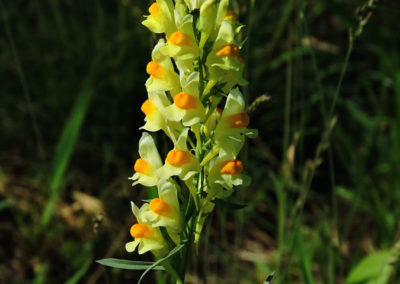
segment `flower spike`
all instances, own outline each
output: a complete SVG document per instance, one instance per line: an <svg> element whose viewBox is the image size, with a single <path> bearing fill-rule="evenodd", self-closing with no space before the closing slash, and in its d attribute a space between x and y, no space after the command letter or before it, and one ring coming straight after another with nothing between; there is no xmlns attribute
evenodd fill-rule
<svg viewBox="0 0 400 284"><path fill-rule="evenodd" d="M207 218L218 204L217 199L227 199L234 191L237 186L248 186L251 178L244 174L246 166L238 156L246 137L255 137L258 131L248 128L251 120L245 110L245 101L238 87L248 83L243 77L245 63L241 55L241 45L237 36L243 26L237 21L238 15L229 8L229 0L157 0L148 7L149 14L142 23L151 31L161 35L152 52L151 60L147 63L145 71L149 76L145 84L148 96L139 109L145 114L144 124L140 129L146 130L139 141L139 157L134 164L133 185L139 184L149 187L157 186L157 196L152 196L152 200L145 200L140 208L132 202L132 211L138 221L130 227L130 235L134 239L126 244L126 250L131 253L137 249L139 254L151 251L168 273L180 283L184 283L184 273L181 263L186 263L189 253L175 253L192 240L196 247ZM152 137L148 132L155 132L161 130L171 139L172 149L165 154L164 164ZM162 260L169 252L174 252ZM192 248L189 244L186 249Z"/></svg>

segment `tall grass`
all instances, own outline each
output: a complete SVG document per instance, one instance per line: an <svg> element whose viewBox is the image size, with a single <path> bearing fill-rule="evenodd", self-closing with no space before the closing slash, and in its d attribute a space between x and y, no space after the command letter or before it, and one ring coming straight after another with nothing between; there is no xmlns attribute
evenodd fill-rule
<svg viewBox="0 0 400 284"><path fill-rule="evenodd" d="M91 100L92 94L91 87L85 85L78 95L76 101L66 122L57 144L56 151L53 158L51 168L49 179L49 184L50 194L42 215L41 224L42 226L47 227L53 213L55 205L60 196L63 183L63 179L73 152L81 128Z"/></svg>

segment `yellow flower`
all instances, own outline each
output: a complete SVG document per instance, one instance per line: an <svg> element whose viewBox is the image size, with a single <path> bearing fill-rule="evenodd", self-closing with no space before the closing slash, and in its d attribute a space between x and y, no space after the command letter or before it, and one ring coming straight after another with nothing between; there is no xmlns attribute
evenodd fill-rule
<svg viewBox="0 0 400 284"><path fill-rule="evenodd" d="M235 84L244 85L248 82L243 78L244 64L244 60L239 56L240 52L238 44L234 41L234 32L233 27L228 21L223 21L220 28L212 50L207 58L206 64L208 67L210 74L210 81L215 83L220 82L226 83L222 90L227 93Z"/></svg>
<svg viewBox="0 0 400 284"><path fill-rule="evenodd" d="M150 14L142 23L144 25L148 28L155 33L165 33L168 37L174 30L175 32L176 28L174 17L174 6L172 0L158 0L150 6L148 10Z"/></svg>
<svg viewBox="0 0 400 284"><path fill-rule="evenodd" d="M201 5L200 10L199 25L199 29L201 32L201 37L199 46L202 48L211 36L211 40L214 40L215 35L212 33L216 34L226 14L227 9L229 4L229 0L222 0L218 2L217 0L206 0Z"/></svg>
<svg viewBox="0 0 400 284"><path fill-rule="evenodd" d="M236 34L238 34L243 27L245 27L245 26L241 24L238 20L238 15L235 11L228 9L225 14L224 19L225 21L229 22L232 26Z"/></svg>
<svg viewBox="0 0 400 284"><path fill-rule="evenodd" d="M162 50L165 46L165 41L161 38L154 48L152 54L152 61L149 62L146 67L146 72L151 76L146 82L147 92L161 91L169 91L173 94L177 94L179 87L179 76L175 71L172 63L170 57L163 54Z"/></svg>
<svg viewBox="0 0 400 284"><path fill-rule="evenodd" d="M164 91L153 91L148 94L149 98L142 104L141 109L145 116L145 125L140 128L148 131L153 132L157 131L161 129L172 139L177 139L177 133L179 133L183 127L180 123L173 121L168 121L164 114L167 107L171 105L171 104Z"/></svg>
<svg viewBox="0 0 400 284"><path fill-rule="evenodd" d="M194 155L190 153L187 147L187 143L188 129L185 129L180 135L177 142L175 143L174 148L167 155L164 166L157 170L157 173L160 178L165 180L172 176L179 176L179 178L183 180L187 180L193 176L200 171L200 167L199 163Z"/></svg>
<svg viewBox="0 0 400 284"><path fill-rule="evenodd" d="M245 103L243 97L238 88L234 88L230 93L227 98L225 106L215 130L215 143L227 153L233 157L236 157L244 143L245 135L253 138L257 136L258 132L254 129L247 129L249 122L249 115L244 111Z"/></svg>
<svg viewBox="0 0 400 284"><path fill-rule="evenodd" d="M184 126L191 126L197 123L204 121L205 117L205 110L203 105L199 98L199 76L198 72L194 72L189 75L186 80L182 75L181 80L182 91L173 97L174 103L165 109L165 115L169 120L174 121L182 121Z"/></svg>
<svg viewBox="0 0 400 284"><path fill-rule="evenodd" d="M139 152L140 158L136 160L134 167L135 173L130 179L134 181L132 185L135 185L139 183L145 186L154 186L158 184L159 179L156 174L156 170L162 166L162 162L152 136L145 132L144 132L141 137L139 141Z"/></svg>
<svg viewBox="0 0 400 284"><path fill-rule="evenodd" d="M166 124L166 120L163 115L163 112L166 107L170 105L170 102L167 97L164 91L153 91L148 94L149 98L143 103L141 107L141 111L145 114L145 118L146 124L140 128L152 132L160 130L165 128Z"/></svg>
<svg viewBox="0 0 400 284"><path fill-rule="evenodd" d="M193 16L189 14L184 17L178 25L177 30L167 37L167 44L163 50L164 53L173 58L174 58L178 68L186 72L192 72L194 69L193 62L199 55L199 48L198 48L193 30Z"/></svg>
<svg viewBox="0 0 400 284"><path fill-rule="evenodd" d="M147 221L142 216L146 209L143 205L140 209L133 203L131 203L132 207L132 211L136 218L138 223L133 225L130 230L130 234L135 240L130 242L126 243L125 247L128 252L132 252L139 246L138 250L139 254L143 254L150 251L157 257L161 257L167 253L166 247L163 238L159 229L157 228L153 228L151 224Z"/></svg>
<svg viewBox="0 0 400 284"><path fill-rule="evenodd" d="M244 86L248 84L248 81L243 78L243 74L245 65L245 61L242 57L238 56L237 59L240 63L238 64L239 68L238 70L232 69L227 70L224 74L224 75L221 79L222 82L225 82L225 84L222 88L223 91L226 92L230 91L235 85L239 84L240 86ZM218 70L217 73L219 73Z"/></svg>
<svg viewBox="0 0 400 284"><path fill-rule="evenodd" d="M210 187L215 187L216 185L220 185L229 191L229 195L231 189L235 186L241 185L246 186L250 184L250 177L246 175L242 174L244 167L242 161L238 160L233 156L221 150L219 156L214 160L209 173L208 180ZM226 199L226 193L224 197ZM223 192L220 193L223 194Z"/></svg>
<svg viewBox="0 0 400 284"><path fill-rule="evenodd" d="M167 230L170 236L176 243L180 242L179 234L182 230L182 223L179 210L179 204L177 196L177 189L175 185L169 181L161 180L158 185L158 197L151 200L149 204L143 205L146 208L143 213L143 219L151 223L153 227L166 227Z"/></svg>

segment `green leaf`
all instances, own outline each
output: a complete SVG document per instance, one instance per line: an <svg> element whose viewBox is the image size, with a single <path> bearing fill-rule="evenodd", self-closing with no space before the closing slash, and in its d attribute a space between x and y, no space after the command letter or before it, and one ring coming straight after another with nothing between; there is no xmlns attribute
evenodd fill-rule
<svg viewBox="0 0 400 284"><path fill-rule="evenodd" d="M154 262L138 261L133 261L121 259L109 258L105 258L107 259L103 259L96 261L98 263L107 266L121 269L134 270L145 270L150 268L150 266L152 270L165 270L162 266L158 265L154 265Z"/></svg>
<svg viewBox="0 0 400 284"><path fill-rule="evenodd" d="M239 210L244 208L248 206L245 204L241 204L233 203L220 199L216 199L212 201L212 202L218 206L226 208L232 210Z"/></svg>
<svg viewBox="0 0 400 284"><path fill-rule="evenodd" d="M376 280L381 274L385 266L387 265L391 255L389 251L379 251L370 254L361 260L351 271L346 281L347 284L360 283L360 282Z"/></svg>
<svg viewBox="0 0 400 284"><path fill-rule="evenodd" d="M174 255L178 252L184 247L186 243L183 243L183 244L176 246L173 250L172 249L168 255L160 259L155 262L149 267L147 268L141 276L138 282L138 284L140 284L146 274L154 268Z"/></svg>

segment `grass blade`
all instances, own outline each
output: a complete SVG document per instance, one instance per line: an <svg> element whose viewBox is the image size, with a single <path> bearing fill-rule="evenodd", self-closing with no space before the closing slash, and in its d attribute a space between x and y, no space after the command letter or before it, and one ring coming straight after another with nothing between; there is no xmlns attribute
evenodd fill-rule
<svg viewBox="0 0 400 284"><path fill-rule="evenodd" d="M307 252L304 248L303 244L303 240L300 232L297 232L296 240L296 244L297 250L296 250L298 258L299 264L300 262L302 276L304 283L311 284L315 283L314 282L314 281L311 270L311 262L310 257L311 256L307 255Z"/></svg>
<svg viewBox="0 0 400 284"><path fill-rule="evenodd" d="M60 193L60 186L74 149L85 115L86 115L91 98L92 92L91 88L87 85L85 86L78 95L71 112L66 122L57 146L53 161L49 180L50 192L50 196L43 213L41 220L41 225L45 227L49 222Z"/></svg>
<svg viewBox="0 0 400 284"><path fill-rule="evenodd" d="M72 284L79 283L79 281L85 274L90 267L90 265L92 262L92 260L90 259L86 261L82 266L69 280L64 283L67 284Z"/></svg>

